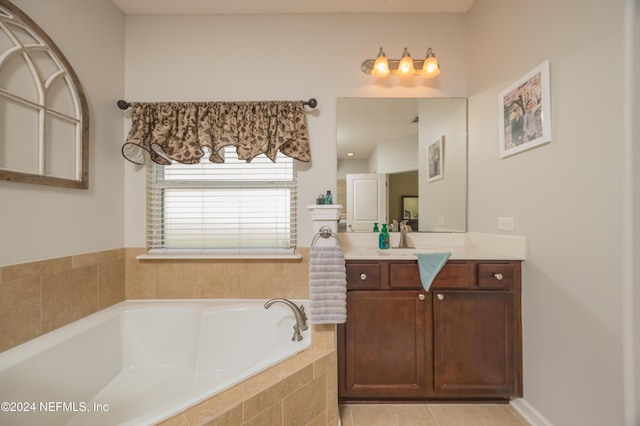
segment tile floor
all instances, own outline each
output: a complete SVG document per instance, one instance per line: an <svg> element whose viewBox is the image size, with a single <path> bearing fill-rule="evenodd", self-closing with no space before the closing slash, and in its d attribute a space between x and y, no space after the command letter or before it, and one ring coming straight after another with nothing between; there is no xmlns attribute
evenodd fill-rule
<svg viewBox="0 0 640 426"><path fill-rule="evenodd" d="M507 404L378 404L348 404L339 406L342 426L526 426L530 425L516 411Z"/></svg>

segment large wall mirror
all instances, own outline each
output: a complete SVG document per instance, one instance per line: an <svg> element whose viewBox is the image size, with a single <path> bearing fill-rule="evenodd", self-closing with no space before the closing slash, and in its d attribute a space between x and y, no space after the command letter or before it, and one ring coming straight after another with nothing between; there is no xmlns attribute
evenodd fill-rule
<svg viewBox="0 0 640 426"><path fill-rule="evenodd" d="M393 225L408 219L413 232L467 232L467 100L462 98L421 99L415 98L339 98L337 104L337 191L336 202L343 205L338 228L340 232L371 232L375 222Z"/></svg>
<svg viewBox="0 0 640 426"><path fill-rule="evenodd" d="M85 96L77 76L60 50L39 26L9 1L0 0L0 179L14 181L84 189L88 188L89 111Z"/></svg>

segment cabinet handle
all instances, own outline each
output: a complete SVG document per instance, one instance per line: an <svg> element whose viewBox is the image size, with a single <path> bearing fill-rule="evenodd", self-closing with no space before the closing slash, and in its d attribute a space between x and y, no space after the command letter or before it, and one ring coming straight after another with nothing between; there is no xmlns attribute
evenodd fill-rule
<svg viewBox="0 0 640 426"><path fill-rule="evenodd" d="M361 273L360 275L360 279L363 281L365 281L367 279L367 275L365 273Z"/></svg>
<svg viewBox="0 0 640 426"><path fill-rule="evenodd" d="M419 295L418 293L418 299L422 301L424 301L426 297L424 294L420 293Z"/></svg>
<svg viewBox="0 0 640 426"><path fill-rule="evenodd" d="M503 279L503 274L499 273L495 273L494 276L498 281L499 279L499 281Z"/></svg>
<svg viewBox="0 0 640 426"><path fill-rule="evenodd" d="M444 299L444 295L440 293L438 293L437 296L436 296L439 301L445 300Z"/></svg>

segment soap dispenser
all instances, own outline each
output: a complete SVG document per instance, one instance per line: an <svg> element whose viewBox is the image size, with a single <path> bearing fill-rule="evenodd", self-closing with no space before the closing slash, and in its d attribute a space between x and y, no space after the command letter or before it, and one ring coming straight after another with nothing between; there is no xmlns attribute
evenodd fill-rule
<svg viewBox="0 0 640 426"><path fill-rule="evenodd" d="M389 249L389 234L387 228L387 224L382 224L382 229L379 235L379 249Z"/></svg>

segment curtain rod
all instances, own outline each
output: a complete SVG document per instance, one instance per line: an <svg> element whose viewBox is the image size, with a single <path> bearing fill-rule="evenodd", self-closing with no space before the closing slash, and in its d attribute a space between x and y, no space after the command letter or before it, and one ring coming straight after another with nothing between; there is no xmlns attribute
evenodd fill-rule
<svg viewBox="0 0 640 426"><path fill-rule="evenodd" d="M118 100L117 103L118 108L122 110L126 110L130 107L130 103L124 100ZM308 106L313 109L314 107L315 109L317 105L317 101L315 98L311 98L307 101L302 101L303 105Z"/></svg>

